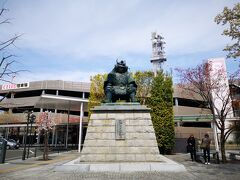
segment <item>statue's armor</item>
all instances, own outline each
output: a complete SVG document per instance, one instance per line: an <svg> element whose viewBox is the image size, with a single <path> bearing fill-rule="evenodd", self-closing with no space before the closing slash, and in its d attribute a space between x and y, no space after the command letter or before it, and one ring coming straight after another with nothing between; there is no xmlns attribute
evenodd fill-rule
<svg viewBox="0 0 240 180"><path fill-rule="evenodd" d="M113 85L118 86L126 86L128 83L128 73L121 74L119 73L115 73L115 81Z"/></svg>
<svg viewBox="0 0 240 180"><path fill-rule="evenodd" d="M122 95L127 94L128 78L128 74L126 73L123 74L117 73L113 74L112 75L112 90L114 94L117 94Z"/></svg>
<svg viewBox="0 0 240 180"><path fill-rule="evenodd" d="M105 102L114 102L119 99L133 102L136 102L135 97L137 86L134 80L127 71L127 66L125 66L126 68L125 72L117 72L118 68L118 66L114 66L116 67L108 74L107 80L104 83L104 88L106 97Z"/></svg>

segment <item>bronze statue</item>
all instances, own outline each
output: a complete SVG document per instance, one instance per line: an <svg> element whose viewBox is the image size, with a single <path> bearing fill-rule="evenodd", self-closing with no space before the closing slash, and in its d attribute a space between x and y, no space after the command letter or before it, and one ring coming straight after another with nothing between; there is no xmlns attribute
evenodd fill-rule
<svg viewBox="0 0 240 180"><path fill-rule="evenodd" d="M119 63L118 60L113 70L108 74L107 79L104 83L105 98L104 102L107 103L115 102L120 99L121 100L126 100L126 102L136 102L135 96L136 94L137 86L134 80L128 71L128 67L126 65L125 61L121 60Z"/></svg>

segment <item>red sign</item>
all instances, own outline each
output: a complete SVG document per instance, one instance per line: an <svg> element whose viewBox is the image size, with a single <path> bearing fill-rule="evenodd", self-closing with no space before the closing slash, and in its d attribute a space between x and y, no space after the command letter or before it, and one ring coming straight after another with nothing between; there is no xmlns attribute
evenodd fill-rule
<svg viewBox="0 0 240 180"><path fill-rule="evenodd" d="M5 84L7 85L2 85L2 90L15 89L17 89L17 84Z"/></svg>
<svg viewBox="0 0 240 180"><path fill-rule="evenodd" d="M29 87L29 83L22 83L20 84L10 84L2 85L2 90L19 89L20 88L28 88Z"/></svg>

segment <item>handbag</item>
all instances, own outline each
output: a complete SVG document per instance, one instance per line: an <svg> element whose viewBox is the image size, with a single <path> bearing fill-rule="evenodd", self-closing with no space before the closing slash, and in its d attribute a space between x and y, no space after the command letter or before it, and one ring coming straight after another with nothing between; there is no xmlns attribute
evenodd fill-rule
<svg viewBox="0 0 240 180"><path fill-rule="evenodd" d="M202 149L205 149L207 146L207 144L202 142L200 145L201 150Z"/></svg>

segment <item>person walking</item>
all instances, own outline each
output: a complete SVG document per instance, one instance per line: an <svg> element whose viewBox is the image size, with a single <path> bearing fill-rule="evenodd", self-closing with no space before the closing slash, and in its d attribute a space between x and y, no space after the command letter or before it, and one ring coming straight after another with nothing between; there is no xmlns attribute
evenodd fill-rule
<svg viewBox="0 0 240 180"><path fill-rule="evenodd" d="M205 134L203 140L202 138L201 148L203 149L204 157L205 164L210 164L210 147L211 139L210 139L208 134Z"/></svg>
<svg viewBox="0 0 240 180"><path fill-rule="evenodd" d="M192 161L196 161L196 150L195 143L195 139L193 134L191 134L188 139L187 142L187 146L188 150L190 153Z"/></svg>

